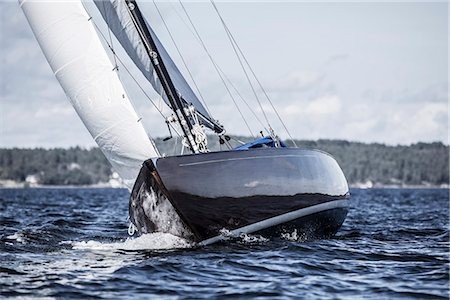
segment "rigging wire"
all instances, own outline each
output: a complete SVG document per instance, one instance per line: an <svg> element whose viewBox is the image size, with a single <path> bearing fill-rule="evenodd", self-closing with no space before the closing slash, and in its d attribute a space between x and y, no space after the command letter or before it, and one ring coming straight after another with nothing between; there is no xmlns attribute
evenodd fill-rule
<svg viewBox="0 0 450 300"><path fill-rule="evenodd" d="M205 107L208 113L211 115L211 112L193 76L176 42L158 6L155 1L156 0L153 0L153 3L171 39L175 47L177 52L181 58L182 61L194 85L202 101L202 103Z"/></svg>
<svg viewBox="0 0 450 300"><path fill-rule="evenodd" d="M290 133L278 112L272 102L266 91L249 63L235 39L233 35L226 24L219 11L214 1L215 0L210 0L211 3L219 17L232 45L246 76L259 103L259 99L256 94L249 78L240 58L240 57L236 51L236 47L244 60L247 66L260 87L271 106L277 117L284 128L289 137L295 146L298 147L295 141L292 137ZM267 122L268 122L266 115L263 109L262 111L265 117ZM263 107L260 105L261 109Z"/></svg>
<svg viewBox="0 0 450 300"><path fill-rule="evenodd" d="M222 75L235 92L239 97L239 98L246 106L255 118L256 120L265 131L269 132L269 131L260 119L253 109L241 94L239 91L226 74L222 69L219 64L215 61L213 57L211 56L210 58L212 62L218 69L221 73ZM201 42L198 37L186 22L175 7L174 7L172 3L172 8L179 18L190 32L199 44L201 45ZM256 137L253 135L252 133L252 137Z"/></svg>
<svg viewBox="0 0 450 300"><path fill-rule="evenodd" d="M272 128L270 124L269 120L262 105L260 100L254 87L246 70L234 44L230 35L231 34L226 25L216 6L213 0L211 0L211 2L215 10L218 15L225 30L227 34L229 40L234 52L235 53L241 67L250 86L252 91L263 114L264 118L267 123L267 124L270 129Z"/></svg>
<svg viewBox="0 0 450 300"><path fill-rule="evenodd" d="M114 64L114 70L116 70L118 71L118 66L116 56L114 52L114 47L112 38L111 34L111 30L108 25L108 31L109 41L111 45L111 47L110 48L114 55L113 54ZM102 1L104 11L106 12L106 8L104 0L103 3ZM106 21L107 24L108 22L108 14L105 13ZM117 71L118 75L119 75L119 71L118 73Z"/></svg>
<svg viewBox="0 0 450 300"><path fill-rule="evenodd" d="M235 106L244 122L252 137L254 137L253 133L249 125L237 103L230 90L221 74L210 53L202 39L188 12L187 11L181 0L179 0L179 2L192 27L195 32L196 35L204 50L207 54L215 69L226 89Z"/></svg>
<svg viewBox="0 0 450 300"><path fill-rule="evenodd" d="M228 82L238 96L244 103L250 111L257 121L266 132L270 132L269 131L264 124L260 119L254 110L244 98L236 87L220 67L221 66L217 66L224 77Z"/></svg>
<svg viewBox="0 0 450 300"><path fill-rule="evenodd" d="M114 56L124 68L128 74L138 87L144 95L151 103L158 112L164 119L165 120L167 120L167 118L152 99L151 98L145 90L140 84L135 77L120 58L115 52L114 48L112 46L108 41L106 37L102 31L98 26L91 16L90 15L90 20L101 36ZM177 129L170 122L166 123L174 130L177 135L181 137L181 136Z"/></svg>

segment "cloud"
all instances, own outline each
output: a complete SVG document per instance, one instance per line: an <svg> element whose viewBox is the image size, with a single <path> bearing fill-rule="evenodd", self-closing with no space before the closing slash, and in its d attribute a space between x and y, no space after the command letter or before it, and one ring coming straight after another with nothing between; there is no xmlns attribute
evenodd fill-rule
<svg viewBox="0 0 450 300"><path fill-rule="evenodd" d="M305 104L301 105L293 103L286 106L282 109L283 115L288 116L292 115L296 116L305 115L309 117L313 117L318 118L331 115L338 114L341 109L341 101L337 95L324 95L312 100Z"/></svg>
<svg viewBox="0 0 450 300"><path fill-rule="evenodd" d="M391 144L408 144L420 141L428 142L441 141L448 144L448 102L436 96L441 94L442 84L435 84L415 93L390 91L378 93L374 92L363 94L368 97L369 101L363 99L350 108L349 113L344 116L348 120L342 123L342 132L346 133L344 137L354 140L364 140L370 142L382 141Z"/></svg>
<svg viewBox="0 0 450 300"><path fill-rule="evenodd" d="M338 114L341 108L341 102L338 96L334 95L325 95L313 101L307 106L306 105L305 111L307 114L320 115L327 115Z"/></svg>
<svg viewBox="0 0 450 300"><path fill-rule="evenodd" d="M416 92L405 91L403 95L399 97L399 100L405 102L420 102L422 103L427 102L431 102L435 103L436 102L447 103L449 98L448 82L440 82L442 83L437 83L426 87Z"/></svg>
<svg viewBox="0 0 450 300"><path fill-rule="evenodd" d="M2 102L2 120L0 136L0 147L10 147L14 146L23 147L63 147L79 145L87 147L94 146L95 144L75 112L67 100L63 98L60 105L52 106L41 105L34 102L14 104L9 103L5 104L3 98L0 98Z"/></svg>
<svg viewBox="0 0 450 300"><path fill-rule="evenodd" d="M297 89L298 83L290 80L292 87L285 86L291 93L282 93L274 92L276 101L274 101L292 134L296 137L303 139L316 139L320 138L341 139L370 142L382 142L390 144L408 144L420 141L430 142L441 141L448 143L448 104L447 83L441 83L429 85L415 91L407 90L366 90L362 94L351 97L339 90L329 88L328 76L324 75L307 90ZM265 109L272 120L276 119L275 114L270 112L270 107L266 105ZM277 125L276 130L286 138L282 125Z"/></svg>

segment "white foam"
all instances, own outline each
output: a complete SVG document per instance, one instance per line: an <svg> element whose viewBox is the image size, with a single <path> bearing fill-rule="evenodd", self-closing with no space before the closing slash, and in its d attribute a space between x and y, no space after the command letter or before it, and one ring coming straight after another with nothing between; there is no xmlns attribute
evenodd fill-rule
<svg viewBox="0 0 450 300"><path fill-rule="evenodd" d="M221 238L221 240L225 241L234 239L238 239L238 242L246 244L263 243L267 242L270 240L260 235L255 235L251 234L243 233L236 234L229 230L224 228L223 228L219 231Z"/></svg>
<svg viewBox="0 0 450 300"><path fill-rule="evenodd" d="M219 231L220 237L221 235L221 240L227 240L238 237L231 231L225 228L223 228Z"/></svg>
<svg viewBox="0 0 450 300"><path fill-rule="evenodd" d="M284 233L281 234L281 238L286 239L284 240L292 241L305 242L307 239L305 234L298 234L297 229L293 229L295 230L291 233L288 232Z"/></svg>
<svg viewBox="0 0 450 300"><path fill-rule="evenodd" d="M154 232L156 233L145 234L136 238L129 238L122 242L106 243L95 241L89 241L71 242L73 249L90 250L103 250L107 251L114 250L164 250L173 249L190 248L194 246L192 243L184 239L168 233Z"/></svg>
<svg viewBox="0 0 450 300"><path fill-rule="evenodd" d="M264 243L269 241L269 239L264 237L260 235L254 235L243 233L241 233L239 237L241 238L241 242L245 244L251 244L260 243Z"/></svg>
<svg viewBox="0 0 450 300"><path fill-rule="evenodd" d="M12 240L14 240L21 243L25 243L24 237L21 233L17 232L12 235L7 236L6 238Z"/></svg>

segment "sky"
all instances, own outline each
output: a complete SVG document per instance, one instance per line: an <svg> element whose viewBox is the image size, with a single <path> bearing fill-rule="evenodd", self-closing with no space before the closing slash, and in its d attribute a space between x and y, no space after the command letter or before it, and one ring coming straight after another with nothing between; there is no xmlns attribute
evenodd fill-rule
<svg viewBox="0 0 450 300"><path fill-rule="evenodd" d="M447 2L302 2L256 1L248 2L216 1L219 10L293 137L297 139L344 139L352 141L385 143L391 145L438 141L448 144L448 109L449 105L448 76L448 20L449 8ZM0 58L0 147L68 147L72 146L93 147L95 143L69 103L46 61L17 2L1 1L0 6ZM194 37L178 1L157 3L214 118L220 120L229 134L250 135L248 130L204 51ZM221 24L210 3L184 1L185 6L213 57L257 114L264 119ZM154 137L164 137L169 134L163 119L127 74L121 75L128 92L150 135ZM141 4L142 11L183 73L188 75L152 2L148 1ZM262 105L274 130L285 140L288 136L265 100ZM238 102L254 134L263 129L244 104ZM137 78L155 103L169 113L152 89L142 78ZM87 2L88 10L102 30L106 30L93 6ZM120 56L125 55L121 49L116 49ZM122 57L130 67L131 62Z"/></svg>

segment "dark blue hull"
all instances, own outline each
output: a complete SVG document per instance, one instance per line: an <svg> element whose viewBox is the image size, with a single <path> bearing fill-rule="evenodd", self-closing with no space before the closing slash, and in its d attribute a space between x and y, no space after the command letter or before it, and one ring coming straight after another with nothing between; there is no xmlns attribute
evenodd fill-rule
<svg viewBox="0 0 450 300"><path fill-rule="evenodd" d="M208 243L216 241L225 228L233 234L259 232L277 232L296 229L300 233L308 233L319 237L332 235L337 231L345 219L349 194L346 180L339 166L331 156L321 151L290 148L271 148L267 149L252 149L240 151L229 151L160 158L146 161L143 166L133 189L130 201L130 219L141 232L150 232L152 221L139 205L142 191L152 189L168 199L183 222L192 232L194 241Z"/></svg>

